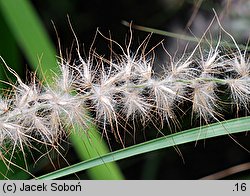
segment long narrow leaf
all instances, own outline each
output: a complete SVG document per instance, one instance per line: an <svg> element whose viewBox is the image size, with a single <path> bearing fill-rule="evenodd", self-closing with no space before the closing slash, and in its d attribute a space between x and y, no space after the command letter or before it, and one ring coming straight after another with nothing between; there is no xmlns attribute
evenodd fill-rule
<svg viewBox="0 0 250 196"><path fill-rule="evenodd" d="M58 178L74 173L92 168L96 166L123 159L137 155L169 147L173 147L177 145L183 144L200 140L210 138L231 134L248 131L250 123L250 117L242 117L244 118L239 118L221 122L201 127L191 129L156 139L136 145L120 150L86 161L73 165L39 177L38 179L54 179Z"/></svg>

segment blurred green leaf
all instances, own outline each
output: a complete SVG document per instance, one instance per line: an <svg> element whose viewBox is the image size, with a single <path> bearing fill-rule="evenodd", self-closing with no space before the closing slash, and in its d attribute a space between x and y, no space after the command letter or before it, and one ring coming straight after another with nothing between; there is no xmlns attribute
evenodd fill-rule
<svg viewBox="0 0 250 196"><path fill-rule="evenodd" d="M79 129L80 130L73 130L77 132L71 137L71 141L74 143L75 149L77 153L82 160L87 160L101 156L109 153L108 148L103 146L104 142L103 139L99 133L97 133L95 125L90 125L88 131L88 135L87 135ZM94 179L103 180L120 180L124 178L121 172L116 164L106 164L93 168L88 171L90 176Z"/></svg>
<svg viewBox="0 0 250 196"><path fill-rule="evenodd" d="M1 37L0 44L0 56L5 60L6 64L14 69L17 73L21 75L23 74L23 70L21 66L20 65L20 55L16 42L9 29L5 22L1 13L0 11L0 39ZM14 77L11 77L14 75L9 74L6 72L5 65L4 67L3 62L0 61L0 80L4 81L8 81L8 79L14 80ZM4 89L8 87L8 85L7 85L2 82L0 82L0 88L4 88Z"/></svg>
<svg viewBox="0 0 250 196"><path fill-rule="evenodd" d="M59 71L56 60L56 52L53 46L34 9L30 3L26 0L0 0L0 9L12 33L16 39L19 45L26 57L30 64L34 69L38 69L38 71L40 78L43 78L42 72L46 76L46 80L50 81L53 75L53 72L57 72Z"/></svg>

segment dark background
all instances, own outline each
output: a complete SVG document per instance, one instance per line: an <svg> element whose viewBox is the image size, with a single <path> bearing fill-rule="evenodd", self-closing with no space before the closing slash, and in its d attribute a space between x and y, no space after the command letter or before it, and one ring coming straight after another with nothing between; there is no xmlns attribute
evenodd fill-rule
<svg viewBox="0 0 250 196"><path fill-rule="evenodd" d="M203 33L214 15L212 9L213 7L221 17L222 22L225 26L236 38L239 43L244 43L249 33L249 28L244 25L245 19L250 17L244 10L244 4L240 1L222 1L162 0L93 0L89 1L73 0L69 1L65 0L56 1L46 0L32 0L33 3L56 46L58 46L56 34L51 21L53 21L59 34L63 52L69 50L74 40L73 34L69 26L67 15L69 15L73 28L77 36L79 43L84 44L83 50L87 51L92 43L97 28L108 37L110 32L113 39L124 46L126 38L129 34L129 28L125 26L120 22L123 20L144 26L184 34L193 34L199 37ZM210 174L217 172L236 165L250 161L249 154L240 144L250 150L249 139L249 134L242 133L232 136L239 144L237 144L230 136L221 137L198 142L197 144L193 143L177 146L182 155L178 154L176 149L165 149L149 153L124 160L118 162L127 180L128 179L198 179ZM148 47L152 47L164 39L164 43L169 51L174 51L180 41L163 36L153 34ZM108 42L103 37L99 36L95 42L95 46L99 54L109 55ZM134 49L149 34L146 32L140 31L133 29L133 37ZM249 168L249 170L227 178L244 178L250 175ZM72 149L66 158L73 163L78 161ZM157 48L158 60L159 65L165 58L161 48ZM81 179L87 178L87 176L84 172L78 175ZM193 14L194 19L190 26L186 26ZM114 144L115 148L119 148L119 145ZM237 26L232 22L236 22Z"/></svg>

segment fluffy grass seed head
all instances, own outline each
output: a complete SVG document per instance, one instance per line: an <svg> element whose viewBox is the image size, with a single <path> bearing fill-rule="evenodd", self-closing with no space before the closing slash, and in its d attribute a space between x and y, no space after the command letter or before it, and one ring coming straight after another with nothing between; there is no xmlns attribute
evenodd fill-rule
<svg viewBox="0 0 250 196"><path fill-rule="evenodd" d="M89 52L89 57L85 59L80 55L78 45L78 62L71 63L62 59L60 67L60 73L56 73L53 84L42 85L34 79L30 84L25 84L13 70L8 68L10 72L16 76L17 84L13 86L12 96L0 99L0 144L1 148L6 143L10 143L22 149L24 145L30 145L31 140L48 145L54 146L67 132L71 128L83 127L86 131L90 120L87 110L92 110L104 133L108 138L108 128L122 144L119 127L125 128L128 124L135 129L135 122L140 121L144 127L150 122L154 123L160 116L162 127L164 121L170 126L171 122L178 123L175 111L179 108L179 103L186 101L192 101L192 114L208 123L221 117L219 105L220 100L217 95L219 82L229 86L231 98L239 108L248 107L250 100L250 64L245 51L243 55L236 44L237 52L231 54L221 55L219 49L221 43L220 38L216 45L208 43L209 48L207 53L201 45L202 39L191 54L186 53L186 48L180 59L170 55L165 49L170 61L166 64L162 75L154 73L153 67L155 63L154 58L149 58L148 53L145 52L147 41L143 42L134 53L131 52L132 34L125 50L116 42L106 37L111 42L116 44L122 51L122 55L117 55L112 50L112 57L108 60L98 55L93 51ZM199 57L194 55L198 52Z"/></svg>
<svg viewBox="0 0 250 196"><path fill-rule="evenodd" d="M228 70L228 76L225 80L229 87L231 95L231 99L233 103L236 107L238 112L239 109L243 109L248 111L248 109L250 101L250 66L249 57L246 57L246 53L244 51L243 55L242 53L235 53L233 54L233 58L228 60L229 69Z"/></svg>

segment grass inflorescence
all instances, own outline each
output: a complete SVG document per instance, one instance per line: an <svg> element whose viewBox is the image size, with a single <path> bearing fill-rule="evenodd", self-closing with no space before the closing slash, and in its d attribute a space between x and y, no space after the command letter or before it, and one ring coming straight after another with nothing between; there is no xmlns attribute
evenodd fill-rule
<svg viewBox="0 0 250 196"><path fill-rule="evenodd" d="M185 116L186 112L181 107L185 101L189 103L193 120L208 124L212 122L218 122L224 119L223 115L226 109L235 110L237 114L244 109L247 113L250 100L250 64L247 50L241 52L233 37L227 33L235 45L236 50L220 51L221 35L215 45L209 42L204 36L197 45L192 53L184 53L180 58L176 59L165 50L169 60L160 66L164 68L162 73L155 73L154 68L157 61L152 51L145 52L149 37L141 44L135 52L131 52L132 36L125 48L113 40L106 38L121 49L121 55L111 51L112 55L109 59L97 54L92 49L87 58L82 57L77 46L78 61L60 60L60 73L55 73L53 81L49 83L38 81L35 74L31 77L32 81L28 83L23 82L16 72L6 65L8 69L16 78L16 84L11 84L12 90L0 99L0 147L4 158L4 153L12 154L17 149L23 150L27 146L33 148L33 142L56 148L62 138L70 134L68 131L75 127L80 127L84 130L88 130L89 123L93 121L98 125L104 137L108 138L110 132L124 146L123 132L129 129L135 130L138 123L145 127L149 124L154 125L159 131L165 124L171 129L173 125L180 128L179 113Z"/></svg>

